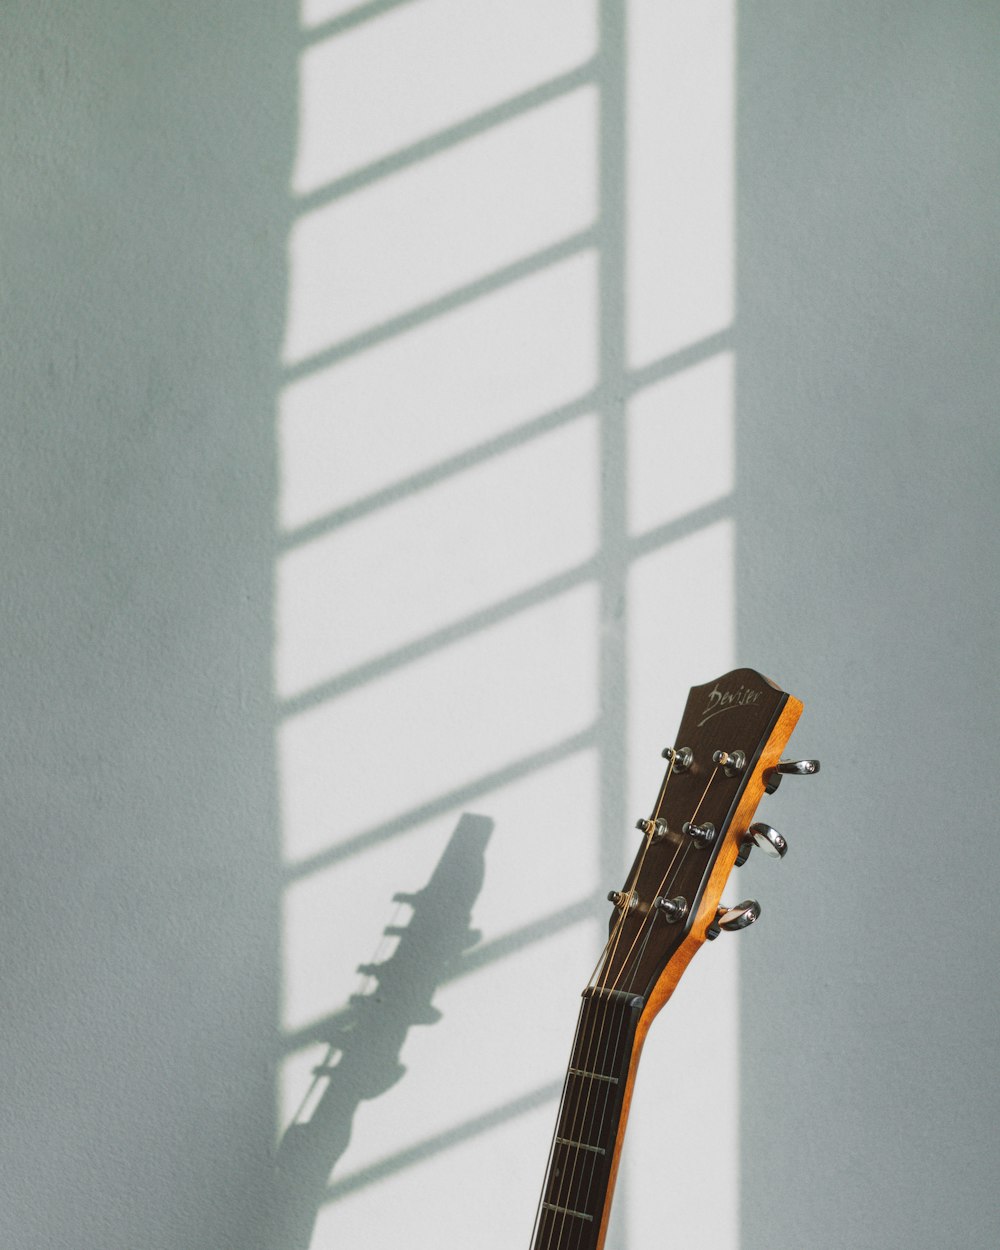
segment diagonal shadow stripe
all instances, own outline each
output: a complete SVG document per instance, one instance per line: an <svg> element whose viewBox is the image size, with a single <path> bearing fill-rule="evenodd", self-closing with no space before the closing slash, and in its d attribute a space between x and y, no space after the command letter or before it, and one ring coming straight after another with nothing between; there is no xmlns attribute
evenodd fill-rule
<svg viewBox="0 0 1000 1250"><path fill-rule="evenodd" d="M307 46L348 31L394 10L414 2L414 0L371 0L371 2L362 4L321 24L308 28L302 32L303 44Z"/></svg>
<svg viewBox="0 0 1000 1250"><path fill-rule="evenodd" d="M439 154L461 143L559 98L595 80L595 62L591 60L573 70L554 78L403 148L399 149L301 196L296 203L296 215L317 210L376 182Z"/></svg>
<svg viewBox="0 0 1000 1250"><path fill-rule="evenodd" d="M438 484L460 473L525 444L578 418L592 412L596 401L596 392L590 391L550 411L404 478L287 533L279 539L279 551L285 551L301 545L383 508Z"/></svg>
<svg viewBox="0 0 1000 1250"><path fill-rule="evenodd" d="M704 528L733 515L734 503L732 495L726 494L678 518L629 539L627 550L629 562L660 548L687 537Z"/></svg>
<svg viewBox="0 0 1000 1250"><path fill-rule="evenodd" d="M560 427L581 416L592 413L601 398L602 390L598 388L586 392L558 407L518 425L506 432L429 466L284 534L279 540L279 550L284 551L296 547L446 480L493 457L526 444L533 439ZM726 330L627 373L624 391L629 395L712 357L732 345L732 333Z"/></svg>
<svg viewBox="0 0 1000 1250"><path fill-rule="evenodd" d="M727 328L640 367L629 370L625 376L626 393L631 395L647 386L695 365L733 346L733 327Z"/></svg>
<svg viewBox="0 0 1000 1250"><path fill-rule="evenodd" d="M549 766L594 745L598 729L593 725L546 748L530 754L444 793L373 828L363 831L328 849L284 869L285 884L309 875L398 836L416 825L469 803L496 789Z"/></svg>
<svg viewBox="0 0 1000 1250"><path fill-rule="evenodd" d="M595 557L430 633L403 646L384 653L298 695L284 700L279 707L279 717L286 720L376 680L533 607L538 606L598 576L599 567ZM659 547L682 539L730 514L732 509L732 497L726 495L643 534L628 539L626 559L631 560Z"/></svg>
<svg viewBox="0 0 1000 1250"><path fill-rule="evenodd" d="M346 693L449 646L482 630L504 621L530 608L546 602L594 578L597 574L596 560L592 558L559 574L404 645L382 654L298 695L283 701L279 706L279 717L285 720Z"/></svg>
<svg viewBox="0 0 1000 1250"><path fill-rule="evenodd" d="M284 371L285 382L293 381L388 340L405 331L424 324L448 312L458 308L596 245L597 235L595 228L588 228L412 309L286 367Z"/></svg>
<svg viewBox="0 0 1000 1250"><path fill-rule="evenodd" d="M428 1159L448 1149L468 1141L556 1099L562 1090L562 1080L549 1083L481 1115L468 1120L448 1130L425 1139L376 1163L331 1183L327 1190L327 1201L332 1202L343 1196Z"/></svg>

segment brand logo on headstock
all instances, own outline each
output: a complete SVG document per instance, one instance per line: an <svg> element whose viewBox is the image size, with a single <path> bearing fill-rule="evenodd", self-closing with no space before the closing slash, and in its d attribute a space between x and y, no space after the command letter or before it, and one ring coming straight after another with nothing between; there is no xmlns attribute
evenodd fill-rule
<svg viewBox="0 0 1000 1250"><path fill-rule="evenodd" d="M716 685L709 694L708 701L702 713L701 719L698 723L698 727L703 726L706 722L719 714L739 707L756 704L761 696L761 692L741 685L734 690L722 690Z"/></svg>

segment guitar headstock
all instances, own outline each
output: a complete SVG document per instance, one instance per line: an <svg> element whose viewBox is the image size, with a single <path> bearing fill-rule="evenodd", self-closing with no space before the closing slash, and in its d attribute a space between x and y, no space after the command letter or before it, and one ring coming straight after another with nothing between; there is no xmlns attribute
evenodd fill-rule
<svg viewBox="0 0 1000 1250"><path fill-rule="evenodd" d="M750 825L762 796L775 790L784 772L806 775L819 770L818 761L781 762L781 755L802 710L802 703L753 670L744 667L691 690L674 744L664 750L665 776L649 817L638 821L643 840L623 888L608 896L614 904L609 940L590 984L594 991L621 991L640 996L653 1013L666 1001L694 952L724 928L744 928L758 917L760 909L752 902L721 912L720 897L731 872L755 844L772 855L784 855L784 839L766 824Z"/></svg>

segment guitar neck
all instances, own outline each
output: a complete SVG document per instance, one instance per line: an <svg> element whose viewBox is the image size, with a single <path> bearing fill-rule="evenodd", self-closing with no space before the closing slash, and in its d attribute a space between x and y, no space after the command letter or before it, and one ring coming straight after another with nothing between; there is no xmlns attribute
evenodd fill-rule
<svg viewBox="0 0 1000 1250"><path fill-rule="evenodd" d="M598 1250L603 1245L638 1051L637 1027L644 1004L642 997L624 991L590 988L584 993L531 1245L532 1250Z"/></svg>
<svg viewBox="0 0 1000 1250"><path fill-rule="evenodd" d="M691 690L675 743L662 752L668 764L651 815L636 822L644 836L623 889L608 894L615 909L609 921L609 938L583 999L530 1250L602 1250L639 1054L651 1020L667 1001L696 950L722 931L746 929L760 914L760 905L751 898L728 908L721 904L721 892L734 866L743 863L754 847L779 859L788 847L783 837L767 823L750 823L764 793L774 793L783 775L813 775L819 761L782 761L780 757L803 705L753 669L743 668Z"/></svg>

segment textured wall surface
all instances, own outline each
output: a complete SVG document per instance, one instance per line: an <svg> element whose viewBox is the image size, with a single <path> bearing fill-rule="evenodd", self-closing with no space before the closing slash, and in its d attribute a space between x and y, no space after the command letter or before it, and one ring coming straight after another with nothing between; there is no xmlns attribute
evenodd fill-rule
<svg viewBox="0 0 1000 1250"><path fill-rule="evenodd" d="M4 864L0 889L0 943L3 1182L0 1241L10 1247L252 1247L273 1131L272 1063L277 977L276 826L270 708L274 362L282 328L284 195L292 151L294 108L286 18L268 5L139 5L105 2L80 5L14 4L0 18L2 166L2 602Z"/></svg>
<svg viewBox="0 0 1000 1250"><path fill-rule="evenodd" d="M4 859L0 880L0 1244L21 1250L324 1250L340 1244L526 1246L575 1009L623 866L687 688L739 663L759 668L806 702L793 750L823 759L817 780L787 783L761 810L793 843L780 867L752 858L728 896L760 896L762 924L703 953L649 1039L608 1250L715 1241L749 1250L996 1245L997 1001L991 906L1000 886L991 840L997 644L997 10L991 4L797 4L780 0L515 0L207 4L7 4L0 22L0 626Z"/></svg>
<svg viewBox="0 0 1000 1250"><path fill-rule="evenodd" d="M987 919L1000 882L993 840L991 757L997 730L997 298L1000 168L996 131L1000 14L991 5L791 5L749 2L741 7L739 107L739 642L810 700L797 737L823 755L824 773L806 793L785 786L770 808L800 837L765 889L778 923L761 932L765 952L743 962L744 1247L993 1246L1000 1234L990 1178L997 1170L998 1084L988 1075L999 1026L995 938Z"/></svg>

